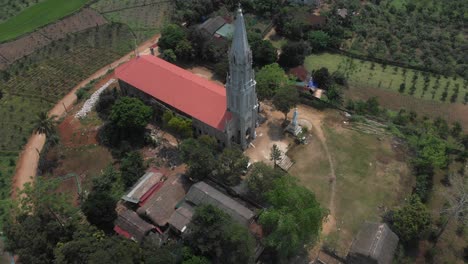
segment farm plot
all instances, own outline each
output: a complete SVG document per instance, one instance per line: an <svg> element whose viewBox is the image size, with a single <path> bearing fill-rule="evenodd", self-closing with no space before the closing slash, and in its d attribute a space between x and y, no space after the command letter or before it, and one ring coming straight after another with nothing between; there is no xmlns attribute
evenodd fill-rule
<svg viewBox="0 0 468 264"><path fill-rule="evenodd" d="M325 53L306 57L305 67L310 71L324 67L328 68L330 72L339 71L349 75L348 79L351 86L358 88L363 87L383 89L408 95L418 98L449 103L468 103L468 81L460 78L447 77L409 69L385 65L351 58L342 55L334 54Z"/></svg>
<svg viewBox="0 0 468 264"><path fill-rule="evenodd" d="M55 21L70 14L84 6L89 0L69 0L65 1L61 0L47 0L26 9L17 15L0 24L0 42L12 39Z"/></svg>
<svg viewBox="0 0 468 264"><path fill-rule="evenodd" d="M140 0L126 1L116 1L102 0L91 6L98 10L110 21L127 24L135 34L136 39L139 41L145 40L157 32L158 29L167 21L170 16L173 5L173 1L162 1L164 0L154 1L147 0L145 1Z"/></svg>
<svg viewBox="0 0 468 264"><path fill-rule="evenodd" d="M11 66L8 71L10 76L6 82L0 83L0 89L4 96L0 101L0 114L2 115L0 131L0 151L19 151L26 139L30 135L34 120L37 113L48 110L52 105L72 89L75 85L100 68L119 58L131 49L131 33L127 27L113 25L101 26L98 31L93 30L79 34L73 38L69 38L56 42L54 48L50 52L36 53L30 58L24 59ZM21 68L20 65L28 65Z"/></svg>
<svg viewBox="0 0 468 264"><path fill-rule="evenodd" d="M2 44L0 44L0 58L4 59L2 62L0 59L0 69L5 68L10 64L19 59L34 52L35 51L49 44L53 41L67 37L68 34L82 31L93 27L100 26L106 23L105 18L95 11L91 9L84 9L78 13L52 24L45 27L36 32L32 33L13 41Z"/></svg>

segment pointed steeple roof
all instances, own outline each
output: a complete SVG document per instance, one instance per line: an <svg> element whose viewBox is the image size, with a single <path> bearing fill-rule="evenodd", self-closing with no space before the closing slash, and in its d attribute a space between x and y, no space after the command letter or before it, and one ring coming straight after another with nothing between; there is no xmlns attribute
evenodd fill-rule
<svg viewBox="0 0 468 264"><path fill-rule="evenodd" d="M231 56L234 56L238 62L243 61L249 56L250 48L248 42L247 35L244 18L240 4L237 10L236 19L234 24L235 28L231 49Z"/></svg>

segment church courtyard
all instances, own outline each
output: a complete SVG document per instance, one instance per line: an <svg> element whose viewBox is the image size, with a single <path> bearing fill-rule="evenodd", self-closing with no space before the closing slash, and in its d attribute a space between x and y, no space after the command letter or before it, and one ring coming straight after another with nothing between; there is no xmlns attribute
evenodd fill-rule
<svg viewBox="0 0 468 264"><path fill-rule="evenodd" d="M294 163L288 172L295 177L307 188L314 192L321 204L326 208L330 210L330 214L323 226L321 244L339 254L345 254L351 244L353 238L364 221L379 221L381 216L392 207L402 202L403 197L411 192L412 183L408 182L410 171L405 159L405 153L401 146L390 136L384 132L366 133L359 131L346 120L342 113L334 110L328 110L320 111L305 105L298 105L298 123L308 128L307 144L297 145L291 135L284 133L281 125L284 120L284 116L281 112L275 111L267 104L262 104L263 115L267 118L257 129L257 137L245 152L252 162L262 161L272 164L270 157L271 148L275 143ZM314 249L311 258L315 257L316 252ZM287 117L291 120L293 111Z"/></svg>

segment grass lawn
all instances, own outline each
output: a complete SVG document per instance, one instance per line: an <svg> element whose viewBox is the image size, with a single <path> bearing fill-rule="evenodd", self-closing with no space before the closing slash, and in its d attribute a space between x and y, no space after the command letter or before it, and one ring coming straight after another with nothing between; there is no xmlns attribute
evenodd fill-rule
<svg viewBox="0 0 468 264"><path fill-rule="evenodd" d="M325 119L322 126L326 139L326 143L333 161L336 176L335 211L337 230L324 237L325 244L337 250L339 254L344 256L352 241L362 224L366 221L375 221L380 222L383 213L401 202L404 197L410 192L412 184L409 170L402 153L393 149L391 144L392 139L388 137L364 134L353 130L345 129L340 127L340 121ZM322 206L327 207L330 199L329 166L324 149L314 135L308 145L296 146L287 153L296 162L289 172L300 180L303 185L314 192Z"/></svg>
<svg viewBox="0 0 468 264"><path fill-rule="evenodd" d="M351 86L356 87L377 88L391 91L398 92L403 85L402 94L410 95L416 98L452 103L456 102L465 104L468 99L468 82L460 78L454 79L432 74L425 78L423 72L392 66L386 66L376 63L350 58L343 55L326 53L309 55L305 61L305 68L309 71L325 67L331 72L339 70L350 74L348 79Z"/></svg>
<svg viewBox="0 0 468 264"><path fill-rule="evenodd" d="M55 21L65 16L70 14L84 6L89 0L48 0L32 6L26 9L22 12L6 21L0 24L0 42L3 42L12 39Z"/></svg>

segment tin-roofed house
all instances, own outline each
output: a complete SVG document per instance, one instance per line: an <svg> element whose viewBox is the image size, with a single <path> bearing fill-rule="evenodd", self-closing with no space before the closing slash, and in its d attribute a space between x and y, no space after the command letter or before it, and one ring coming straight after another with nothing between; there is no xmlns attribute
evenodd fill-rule
<svg viewBox="0 0 468 264"><path fill-rule="evenodd" d="M226 23L225 19L219 16L215 16L217 17L210 18L205 21L205 22L198 26L201 31L206 37L210 37L214 35L216 31L226 24Z"/></svg>
<svg viewBox="0 0 468 264"><path fill-rule="evenodd" d="M181 213L181 211L188 211L192 210L193 215L193 211L189 206L197 206L206 204L215 206L232 217L232 219L245 226L249 226L255 216L254 212L239 202L231 198L230 197L204 182L198 182L191 187L189 191L185 197L185 203L188 205L183 205L183 209L175 213ZM181 226L174 222L168 223L177 229ZM174 215L173 220L177 219ZM183 223L188 223L191 221L187 221ZM191 220L191 215L189 219L186 220Z"/></svg>
<svg viewBox="0 0 468 264"><path fill-rule="evenodd" d="M129 239L131 239L137 242L141 242L145 236L149 235L152 230L156 231L157 230L155 226L145 221L138 216L135 212L131 210L126 209L119 212L118 218L115 221L114 231L119 234Z"/></svg>
<svg viewBox="0 0 468 264"><path fill-rule="evenodd" d="M347 256L346 262L350 264L391 264L399 240L397 235L391 231L387 224L379 223L365 222L353 242L350 250Z"/></svg>
<svg viewBox="0 0 468 264"><path fill-rule="evenodd" d="M186 193L187 180L182 175L178 174L168 178L164 183L161 188L150 197L146 201L141 207L137 209L137 213L142 216L149 219L155 224L161 227L165 227L167 224L169 219L176 209L176 205L183 199Z"/></svg>
<svg viewBox="0 0 468 264"><path fill-rule="evenodd" d="M155 168L152 168L146 172L134 185L129 192L122 196L123 200L132 204L139 205L143 203L163 184L164 178L163 174Z"/></svg>

